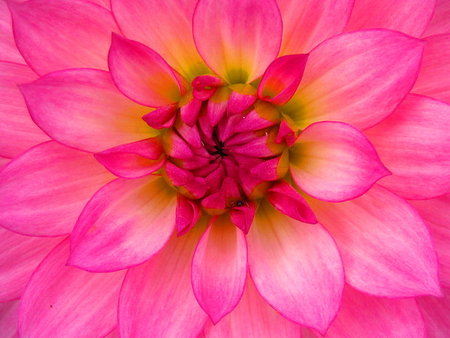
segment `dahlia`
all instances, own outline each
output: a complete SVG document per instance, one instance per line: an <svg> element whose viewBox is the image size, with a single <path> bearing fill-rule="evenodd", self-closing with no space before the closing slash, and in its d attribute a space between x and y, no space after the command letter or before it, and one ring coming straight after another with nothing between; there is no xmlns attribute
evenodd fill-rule
<svg viewBox="0 0 450 338"><path fill-rule="evenodd" d="M446 0L167 0L1 0L0 71L1 101L0 242L0 330L2 337L41 338L56 337L330 337L448 337L450 333L450 217L450 77L450 2Z"/></svg>

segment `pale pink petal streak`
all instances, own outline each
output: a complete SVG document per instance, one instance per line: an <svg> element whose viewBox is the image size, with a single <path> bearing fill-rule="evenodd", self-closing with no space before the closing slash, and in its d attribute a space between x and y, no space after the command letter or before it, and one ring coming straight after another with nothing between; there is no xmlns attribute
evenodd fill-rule
<svg viewBox="0 0 450 338"><path fill-rule="evenodd" d="M107 69L107 55L110 43L111 32L120 32L111 14L108 10L87 1L77 0L32 0L27 2L8 1L12 13L14 34L18 48L29 65L40 75L53 71L69 68L90 68Z"/></svg>
<svg viewBox="0 0 450 338"><path fill-rule="evenodd" d="M25 64L25 61L17 49L14 39L12 27L12 23L11 14L6 2L7 1L0 1L0 60L5 61L23 64Z"/></svg>
<svg viewBox="0 0 450 338"><path fill-rule="evenodd" d="M307 198L318 219L333 236L336 241L341 254L345 270L346 282L356 289L381 297L411 297L430 294L440 296L437 256L428 229L416 211L403 199L383 188L375 185L372 189L362 196L354 200L341 203L327 203Z"/></svg>
<svg viewBox="0 0 450 338"><path fill-rule="evenodd" d="M197 0L186 0L182 1L174 0L158 1L136 0L131 1L127 0L111 0L112 10L115 18L124 34L129 38L143 43L161 55L167 62L184 76L190 80L196 76L208 73L208 69L198 53L195 47L192 35L192 17Z"/></svg>
<svg viewBox="0 0 450 338"><path fill-rule="evenodd" d="M208 316L197 303L191 287L191 262L195 248L204 228L203 225L194 228L186 234L178 238L173 236L162 250L145 263L130 269L124 281L119 302L119 332L121 338L148 338L151 331L152 337L172 337L197 338L208 320Z"/></svg>
<svg viewBox="0 0 450 338"><path fill-rule="evenodd" d="M297 185L308 194L316 198L327 201L338 202L355 198L365 193L375 182L389 173L380 160L374 147L364 135L355 128L347 124L338 122L318 122L310 126L301 133L295 145L290 149L291 171L292 176Z"/></svg>
<svg viewBox="0 0 450 338"><path fill-rule="evenodd" d="M392 174L380 180L379 184L408 199L421 199L432 198L446 193L450 188L450 154L449 150L450 138L449 132L450 128L450 105L424 96L414 95L408 95L398 108L385 120L373 128L367 130L366 134L377 150L382 162L388 167Z"/></svg>
<svg viewBox="0 0 450 338"><path fill-rule="evenodd" d="M247 281L245 290L241 300L236 308L228 315L215 325L210 322L205 326L205 335L209 338L224 338L235 337L258 338L271 338L275 337L292 338L297 338L301 337L301 326L290 321L283 317L267 304L258 293L253 283L249 277Z"/></svg>
<svg viewBox="0 0 450 338"><path fill-rule="evenodd" d="M163 247L175 228L175 218L176 198L175 191L166 184L163 178L153 175L134 180L120 179L111 182L96 193L86 206L80 216L71 236L71 255L68 264L93 272L116 271L140 264L147 260Z"/></svg>
<svg viewBox="0 0 450 338"><path fill-rule="evenodd" d="M404 0L400 1L394 0L379 0L375 1L369 0L356 0L353 11L345 31L350 31L374 28L384 28L399 31L412 36L421 37L430 21L434 11L436 0Z"/></svg>
<svg viewBox="0 0 450 338"><path fill-rule="evenodd" d="M123 144L154 136L158 133L142 121L141 117L146 114L150 108L141 106L126 98L115 86L108 72L91 69L73 69L54 72L40 78L35 82L20 86L32 118L36 124L55 140L67 146L86 151L97 152Z"/></svg>
<svg viewBox="0 0 450 338"><path fill-rule="evenodd" d="M102 186L115 177L96 161L93 155L65 147L53 141L49 141L32 148L8 164L0 173L0 224L9 229L26 235L43 236L58 236L70 233L83 207L93 194Z"/></svg>
<svg viewBox="0 0 450 338"><path fill-rule="evenodd" d="M283 19L283 41L281 49L281 55L307 53L317 45L328 38L342 32L350 16L353 6L354 0L277 0Z"/></svg>
<svg viewBox="0 0 450 338"><path fill-rule="evenodd" d="M329 39L319 45L310 52L304 74L297 92L283 110L291 116L299 128L304 128L313 122L322 121L339 121L349 123L360 129L365 129L375 125L390 114L409 92L417 78L425 42L394 31L378 29L342 34Z"/></svg>
<svg viewBox="0 0 450 338"><path fill-rule="evenodd" d="M89 338L106 336L117 324L116 313L120 287L126 271L103 274L95 274L65 265L69 255L69 240L65 239L43 261L31 278L21 299L18 324L20 337L50 338L69 337Z"/></svg>
<svg viewBox="0 0 450 338"><path fill-rule="evenodd" d="M228 215L224 215L216 220L205 232L199 242L195 252L192 264L192 284L194 293L200 305L210 317L214 324L219 322L223 316L227 314L233 310L241 299L245 284L247 271L247 245L244 233L231 222Z"/></svg>
<svg viewBox="0 0 450 338"><path fill-rule="evenodd" d="M195 43L200 54L211 69L230 83L245 83L250 82L261 76L267 67L277 56L280 48L282 31L282 19L277 5L274 0L249 0L245 1L231 0L226 2L211 0L199 0L193 18L193 31Z"/></svg>
<svg viewBox="0 0 450 338"><path fill-rule="evenodd" d="M344 276L340 258L335 244L329 233L319 224L311 225L294 220L278 212L267 202L263 202L258 209L254 222L247 237L249 252L249 267L251 276L260 294L274 309L285 317L299 324L314 328L324 333L330 323L336 315L339 308L344 282Z"/></svg>

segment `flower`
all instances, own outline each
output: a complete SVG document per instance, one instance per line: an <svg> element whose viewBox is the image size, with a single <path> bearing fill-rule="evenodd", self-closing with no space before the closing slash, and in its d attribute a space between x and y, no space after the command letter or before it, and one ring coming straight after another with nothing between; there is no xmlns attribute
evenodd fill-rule
<svg viewBox="0 0 450 338"><path fill-rule="evenodd" d="M386 1L208 0L164 1L9 0L0 3L2 23L0 81L5 96L2 100L2 169L0 173L0 208L1 242L6 249L1 254L0 328L10 337L257 337L441 337L449 335L449 289L448 212L450 191L449 152L450 104L449 87L450 33L446 15L450 8L449 1Z"/></svg>

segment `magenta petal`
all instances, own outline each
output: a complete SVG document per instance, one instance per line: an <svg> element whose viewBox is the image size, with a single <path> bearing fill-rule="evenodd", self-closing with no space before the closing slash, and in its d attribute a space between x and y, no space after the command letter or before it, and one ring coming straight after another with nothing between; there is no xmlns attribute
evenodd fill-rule
<svg viewBox="0 0 450 338"><path fill-rule="evenodd" d="M247 234L253 222L256 210L257 204L253 201L239 201L235 202L233 208L229 210L230 218L232 223L246 234ZM244 205L237 205L238 202L242 202L240 203Z"/></svg>
<svg viewBox="0 0 450 338"><path fill-rule="evenodd" d="M32 273L44 257L61 241L61 237L39 237L23 236L0 227L0 246L2 249L0 252L0 302L8 301L20 298L22 292Z"/></svg>
<svg viewBox="0 0 450 338"><path fill-rule="evenodd" d="M106 167L109 171L118 176L124 178L137 178L149 175L163 166L164 162L163 152L161 142L159 138L151 138L132 143L126 144L95 154L96 159Z"/></svg>
<svg viewBox="0 0 450 338"><path fill-rule="evenodd" d="M205 337L212 338L246 337L251 338L271 338L275 337L292 338L297 338L301 337L301 326L288 320L275 311L261 298L256 289L251 278L248 277L245 290L241 300L235 309L228 315L215 325L208 323L205 327Z"/></svg>
<svg viewBox="0 0 450 338"><path fill-rule="evenodd" d="M450 289L446 288L448 289L444 289L444 294L445 298L427 297L421 297L417 299L419 305L425 322L427 330L427 338L446 338L450 330Z"/></svg>
<svg viewBox="0 0 450 338"><path fill-rule="evenodd" d="M25 65L25 61L22 56L18 50L14 39L12 27L12 20L10 11L7 5L6 1L0 1L0 60L10 62L21 64Z"/></svg>
<svg viewBox="0 0 450 338"><path fill-rule="evenodd" d="M2 338L18 338L17 331L17 318L19 306L19 301L12 301L10 302L4 302L0 303L0 331L2 334Z"/></svg>
<svg viewBox="0 0 450 338"><path fill-rule="evenodd" d="M275 210L269 203L263 202L259 207L253 224L247 237L249 252L249 267L251 276L260 294L273 308L285 317L299 324L315 328L323 334L336 315L339 308L344 282L344 275L338 251L330 234L320 225L312 225L299 222L284 215Z"/></svg>
<svg viewBox="0 0 450 338"><path fill-rule="evenodd" d="M450 32L448 33L435 36L431 36L425 39L427 43L425 47L421 67L418 78L411 92L429 96L450 103L450 80L447 74L450 73Z"/></svg>
<svg viewBox="0 0 450 338"><path fill-rule="evenodd" d="M450 210L450 193L447 194L440 197L428 200L409 201L419 213L422 218L424 219L430 230L434 243L436 246L437 253L439 260L439 270L440 280L443 286L450 289L450 249L448 243L450 243L450 213L446 211Z"/></svg>
<svg viewBox="0 0 450 338"><path fill-rule="evenodd" d="M28 66L5 62L0 61L0 90L1 94L0 103L0 155L4 157L13 158L29 148L39 143L49 140L48 136L40 129L35 124L31 119L22 95L17 87L18 84L26 83L34 80L38 77Z"/></svg>
<svg viewBox="0 0 450 338"><path fill-rule="evenodd" d="M244 291L247 272L247 246L245 235L235 225L231 223L227 215L218 218L205 232L201 238L195 251L192 263L192 287L197 300L202 308L209 316L215 325L221 318L232 311L236 306L240 300Z"/></svg>
<svg viewBox="0 0 450 338"><path fill-rule="evenodd" d="M178 104L170 104L172 105L163 106L156 109L143 116L142 118L147 124L153 128L158 129L168 128L172 127L175 121L176 114L178 110Z"/></svg>
<svg viewBox="0 0 450 338"><path fill-rule="evenodd" d="M283 105L289 101L294 94L298 87L302 78L308 57L308 54L299 54L297 55L291 55L283 56L273 61L269 66L265 72L258 87L258 97L261 99L277 105Z"/></svg>
<svg viewBox="0 0 450 338"><path fill-rule="evenodd" d="M277 5L274 0L250 0L246 1L230 0L225 2L212 0L199 0L193 18L193 32L195 43L200 54L210 68L229 83L248 83L261 76L267 67L277 56L280 48L282 31L282 19Z"/></svg>
<svg viewBox="0 0 450 338"><path fill-rule="evenodd" d="M385 28L399 31L412 36L421 37L427 26L433 14L436 0L420 0L422 1L410 0L395 1L389 0L379 0L375 1L369 0L356 0L355 4L349 21L346 30L350 31L374 28Z"/></svg>
<svg viewBox="0 0 450 338"><path fill-rule="evenodd" d="M449 1L445 0L437 0L436 5L433 16L430 22L425 31L424 36L428 36L447 33L450 33L450 22L448 19L450 15L450 5Z"/></svg>
<svg viewBox="0 0 450 338"><path fill-rule="evenodd" d="M112 37L112 42L108 57L108 62L112 79L122 93L134 101L147 106L156 107L168 105L178 101L180 98L181 87L174 72L164 59L156 52L141 43L127 39L114 33Z"/></svg>
<svg viewBox="0 0 450 338"><path fill-rule="evenodd" d="M450 172L449 168L450 160L449 146L450 142L450 105L424 96L414 95L408 95L398 108L385 120L373 128L367 130L366 134L377 150L382 162L388 167L392 174L380 180L379 184L408 199L421 199L432 198L446 193L450 188Z"/></svg>
<svg viewBox="0 0 450 338"><path fill-rule="evenodd" d="M107 55L110 43L111 32L120 32L110 12L101 7L87 1L75 0L32 0L27 2L8 1L12 15L15 40L21 53L29 65L40 75L53 71L70 68L95 68L107 70Z"/></svg>
<svg viewBox="0 0 450 338"><path fill-rule="evenodd" d="M304 74L299 88L289 103L285 105L284 111L290 115L299 128L303 129L314 122L323 121L339 121L348 123L360 129L364 129L374 126L390 114L404 98L413 86L418 74L425 42L394 31L384 30L368 30L338 35L323 42L310 52Z"/></svg>
<svg viewBox="0 0 450 338"><path fill-rule="evenodd" d="M201 309L196 300L191 287L191 263L194 251L202 232L198 227L195 227L185 235L180 237L173 236L162 250L145 263L130 269L124 281L119 302L119 332L121 338L148 338L150 332L153 337L170 337L197 338L208 319L207 314Z"/></svg>
<svg viewBox="0 0 450 338"><path fill-rule="evenodd" d="M268 190L267 198L270 203L279 211L286 215L302 222L314 224L318 222L312 210L307 203L303 197L290 185L284 181L273 186Z"/></svg>
<svg viewBox="0 0 450 338"><path fill-rule="evenodd" d="M55 72L47 75L30 84L20 86L31 115L35 123L56 141L77 149L93 152L98 152L121 144L128 143L156 135L158 132L150 128L140 118L148 111L148 107L143 107L124 97L122 93L118 91L107 72L90 69L74 69Z"/></svg>
<svg viewBox="0 0 450 338"><path fill-rule="evenodd" d="M53 141L49 141L32 148L9 163L0 173L0 211L1 225L13 231L27 235L42 236L57 236L70 233L83 207L96 190L114 178L105 168L96 161L93 155L65 147Z"/></svg>
<svg viewBox="0 0 450 338"><path fill-rule="evenodd" d="M68 264L72 266L76 266L88 271L98 272L115 271L137 265L147 260L163 247L175 228L175 214L176 200L175 191L167 185L163 178L155 176L150 176L135 180L118 179L109 183L97 192L88 203L80 216L71 236L71 255Z"/></svg>
<svg viewBox="0 0 450 338"><path fill-rule="evenodd" d="M281 49L281 55L306 53L323 41L330 37L342 32L352 11L354 0L277 0L283 19L283 43Z"/></svg>
<svg viewBox="0 0 450 338"><path fill-rule="evenodd" d="M179 194L177 196L176 220L177 234L179 236L181 236L188 232L197 222L201 216L202 210L200 206L197 202L187 198Z"/></svg>
<svg viewBox="0 0 450 338"><path fill-rule="evenodd" d="M421 338L425 338L425 325L415 299L388 299L371 296L346 287L344 294L340 311L336 319L331 325L325 337L328 338L355 337L362 338L403 338L408 337Z"/></svg>
<svg viewBox="0 0 450 338"><path fill-rule="evenodd" d="M320 122L309 126L300 135L295 145L290 149L291 173L294 180L299 187L308 194L314 197L325 201L338 202L349 200L362 195L378 180L390 173L382 164L374 148L365 135L350 125L338 122Z"/></svg>
<svg viewBox="0 0 450 338"><path fill-rule="evenodd" d="M65 337L89 338L106 335L116 327L116 313L120 287L126 271L103 274L95 274L65 265L69 255L69 242L67 238L57 246L45 259L33 275L25 290L21 300L18 324L20 337L34 337L38 338Z"/></svg>
<svg viewBox="0 0 450 338"><path fill-rule="evenodd" d="M372 189L362 196L354 200L341 203L327 203L309 198L306 199L315 212L318 219L330 232L336 241L341 254L345 270L346 282L356 289L381 297L412 297L429 294L439 296L440 292L437 257L428 229L416 211L403 199L385 189L375 185Z"/></svg>

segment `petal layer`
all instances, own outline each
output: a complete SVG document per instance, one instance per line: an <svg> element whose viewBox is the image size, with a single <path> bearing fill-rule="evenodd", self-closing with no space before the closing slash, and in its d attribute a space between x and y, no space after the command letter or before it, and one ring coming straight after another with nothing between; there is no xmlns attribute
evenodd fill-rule
<svg viewBox="0 0 450 338"><path fill-rule="evenodd" d="M4 157L13 158L29 148L39 143L49 140L48 136L33 123L26 106L22 95L17 87L18 84L26 83L34 80L38 77L28 66L7 62L0 62L0 90L2 94L0 101L0 134L2 135L0 139L0 155Z"/></svg>
<svg viewBox="0 0 450 338"><path fill-rule="evenodd" d="M311 51L300 86L291 101L284 107L284 111L292 117L299 128L304 128L313 122L322 121L340 121L349 123L360 129L365 129L378 123L391 113L409 92L417 78L425 42L393 31L385 30L368 30L339 35L325 41Z"/></svg>
<svg viewBox="0 0 450 338"><path fill-rule="evenodd" d="M68 264L79 267L85 270L94 272L115 271L137 265L147 260L163 247L175 228L176 195L174 190L167 185L163 178L155 176L150 176L135 180L119 179L111 182L96 193L86 206L80 216L71 236L71 255Z"/></svg>
<svg viewBox="0 0 450 338"><path fill-rule="evenodd" d="M230 83L245 83L250 82L262 75L267 67L277 56L280 48L282 31L282 19L277 5L274 0L250 0L246 1L230 0L225 2L210 0L199 0L193 18L193 33L196 46L201 56L213 71Z"/></svg>
<svg viewBox="0 0 450 338"><path fill-rule="evenodd" d="M301 133L294 146L290 149L291 173L294 180L300 188L313 197L326 201L339 202L357 197L365 193L379 178L389 175L389 171L382 164L374 148L367 138L362 133L352 126L338 122L319 122L310 126Z"/></svg>
<svg viewBox="0 0 450 338"><path fill-rule="evenodd" d="M124 281L119 302L119 329L120 337L127 338L147 338L150 331L153 337L172 337L197 338L202 330L208 318L207 314L200 308L194 296L191 285L191 262L195 248L204 228L203 224L195 227L186 234L178 238L174 235L160 252L151 258L148 262L130 269Z"/></svg>
<svg viewBox="0 0 450 338"><path fill-rule="evenodd" d="M385 177L378 183L394 192L408 199L424 199L442 195L450 189L450 155L448 148L450 141L450 105L427 97L416 95L408 95L392 115L373 128L367 130L366 134L377 150L382 162L389 168L393 175Z"/></svg>
<svg viewBox="0 0 450 338"><path fill-rule="evenodd" d="M0 247L2 247L0 254L0 302L8 301L20 298L22 292L32 273L45 256L61 241L61 237L39 237L23 236L0 227Z"/></svg>
<svg viewBox="0 0 450 338"><path fill-rule="evenodd" d="M116 88L107 72L90 69L77 69L55 72L47 75L30 84L22 85L20 88L24 96L31 115L36 124L48 134L53 139L70 147L91 152L97 152L123 144L154 136L158 133L151 128L140 118L147 112L149 108L141 106L128 99L120 92Z"/></svg>
<svg viewBox="0 0 450 338"><path fill-rule="evenodd" d="M49 141L31 149L8 164L0 173L0 211L1 225L13 231L27 235L40 236L57 236L70 233L84 205L94 193L99 188L115 177L96 161L93 155L65 147L53 141Z"/></svg>
<svg viewBox="0 0 450 338"><path fill-rule="evenodd" d="M8 1L12 15L15 40L21 53L29 65L40 75L53 71L70 68L95 68L107 70L107 57L110 41L111 32L120 32L110 12L103 8L87 1L75 0L32 0L27 2Z"/></svg>
<svg viewBox="0 0 450 338"><path fill-rule="evenodd" d="M247 245L244 233L232 223L227 215L217 219L205 232L199 242L195 252L192 264L192 285L194 293L200 305L210 317L214 324L219 322L222 317L232 311L241 299L245 284L247 271Z"/></svg>
<svg viewBox="0 0 450 338"><path fill-rule="evenodd" d="M237 307L228 315L215 325L208 323L205 327L205 336L209 338L224 338L235 337L258 338L270 338L274 337L293 338L301 337L301 326L290 321L283 317L268 305L261 297L258 293L252 281L248 278L243 296Z"/></svg>
<svg viewBox="0 0 450 338"><path fill-rule="evenodd" d="M126 271L103 274L94 274L65 265L69 255L69 240L65 239L46 258L33 275L21 299L18 324L20 337L50 338L67 337L75 337L86 338L106 336L116 325L116 310L120 287Z"/></svg>
<svg viewBox="0 0 450 338"><path fill-rule="evenodd" d="M257 211L254 222L247 236L249 252L249 267L251 276L261 296L277 311L285 317L299 324L314 328L324 333L338 311L344 282L343 271L338 251L332 237L319 224L311 225L294 220L278 212L267 202L263 202Z"/></svg>
<svg viewBox="0 0 450 338"><path fill-rule="evenodd" d="M10 11L7 5L6 1L1 1L0 4L0 60L22 64L25 64L25 61L18 50L14 40L11 15Z"/></svg>
<svg viewBox="0 0 450 338"><path fill-rule="evenodd" d="M6 302L0 303L0 332L2 332L3 338L18 338L16 324L17 320L17 316L19 305L19 301L14 301L10 302Z"/></svg>
<svg viewBox="0 0 450 338"><path fill-rule="evenodd" d="M346 282L358 290L380 297L412 297L420 295L430 294L439 296L440 292L436 254L430 235L423 221L412 207L403 199L376 185L372 189L362 196L354 200L341 203L325 203L311 198L307 198L318 219L330 232L336 241L341 254L345 270Z"/></svg>
<svg viewBox="0 0 450 338"><path fill-rule="evenodd" d="M446 288L448 289L444 289L444 294L445 298L427 297L421 297L417 300L423 315L427 328L427 338L447 338L450 331L450 289Z"/></svg>

